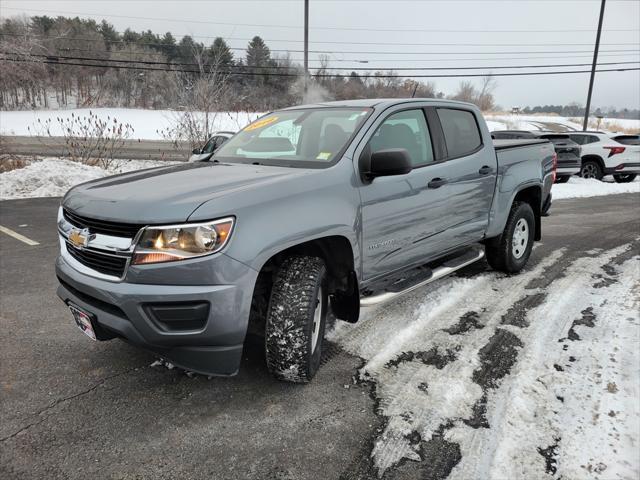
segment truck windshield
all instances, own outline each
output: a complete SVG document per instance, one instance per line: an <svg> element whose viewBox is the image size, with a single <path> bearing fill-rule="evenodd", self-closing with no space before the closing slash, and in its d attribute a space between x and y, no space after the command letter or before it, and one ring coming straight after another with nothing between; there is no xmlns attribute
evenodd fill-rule
<svg viewBox="0 0 640 480"><path fill-rule="evenodd" d="M339 108L327 107L293 110L278 111L260 118L243 129L217 151L213 160L301 167L321 168L336 162L351 138L371 112L371 108Z"/></svg>

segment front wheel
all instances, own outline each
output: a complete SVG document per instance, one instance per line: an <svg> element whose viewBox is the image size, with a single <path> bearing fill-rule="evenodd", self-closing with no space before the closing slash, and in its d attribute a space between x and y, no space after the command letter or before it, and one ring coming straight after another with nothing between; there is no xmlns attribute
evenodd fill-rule
<svg viewBox="0 0 640 480"><path fill-rule="evenodd" d="M319 368L328 307L328 295L326 281L326 268L323 259L309 256L294 256L286 259L280 267L273 285L268 309L265 336L265 344L267 367L277 379L298 383L305 383L311 380Z"/></svg>
<svg viewBox="0 0 640 480"><path fill-rule="evenodd" d="M583 178L601 180L604 175L602 169L599 164L595 161L591 160L587 160L583 162L581 169L580 174Z"/></svg>
<svg viewBox="0 0 640 480"><path fill-rule="evenodd" d="M636 174L620 174L616 175L613 175L614 181L617 183L628 183L632 182L636 177Z"/></svg>
<svg viewBox="0 0 640 480"><path fill-rule="evenodd" d="M526 265L531 253L535 236L535 218L533 210L528 203L520 202L514 202L502 234L499 238L491 239L486 245L486 255L489 265L495 270L511 273L517 273Z"/></svg>

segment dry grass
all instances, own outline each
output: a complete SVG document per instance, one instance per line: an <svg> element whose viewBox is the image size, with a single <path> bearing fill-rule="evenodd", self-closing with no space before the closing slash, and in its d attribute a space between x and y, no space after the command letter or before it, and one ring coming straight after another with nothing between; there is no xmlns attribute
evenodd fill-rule
<svg viewBox="0 0 640 480"><path fill-rule="evenodd" d="M30 164L30 160L24 158L12 156L5 154L0 154L0 173L4 173L10 171L22 168Z"/></svg>
<svg viewBox="0 0 640 480"><path fill-rule="evenodd" d="M623 126L622 124L613 120L606 121L602 119L599 123L597 119L590 119L588 123L588 129L593 130L606 130L612 132L628 134L640 134L640 128L628 127ZM584 119L578 118L571 118L570 121L577 123L581 125L583 120Z"/></svg>
<svg viewBox="0 0 640 480"><path fill-rule="evenodd" d="M5 137L0 135L0 173L2 173L21 168L23 168L31 162L28 158L23 157L7 152L6 145Z"/></svg>

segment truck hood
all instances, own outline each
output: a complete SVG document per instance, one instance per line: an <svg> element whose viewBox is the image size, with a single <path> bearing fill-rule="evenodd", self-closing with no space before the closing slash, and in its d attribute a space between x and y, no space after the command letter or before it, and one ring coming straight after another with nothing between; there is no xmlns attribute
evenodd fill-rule
<svg viewBox="0 0 640 480"><path fill-rule="evenodd" d="M187 221L192 212L202 204L224 195L235 194L264 185L291 180L312 173L316 170L234 163L199 162L137 171L104 178L80 184L69 191L63 200L63 206L82 216L125 223L146 224L157 224Z"/></svg>

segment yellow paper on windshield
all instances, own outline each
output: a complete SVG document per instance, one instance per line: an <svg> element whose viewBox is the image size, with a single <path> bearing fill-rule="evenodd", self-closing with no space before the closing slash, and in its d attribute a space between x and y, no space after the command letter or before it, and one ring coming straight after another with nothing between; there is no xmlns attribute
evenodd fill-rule
<svg viewBox="0 0 640 480"><path fill-rule="evenodd" d="M245 131L251 131L257 129L262 128L273 123L277 120L278 120L278 117L271 117L259 120L258 120L252 123L245 128Z"/></svg>
<svg viewBox="0 0 640 480"><path fill-rule="evenodd" d="M320 152L316 158L320 160L327 160L331 157L332 153L330 152Z"/></svg>

